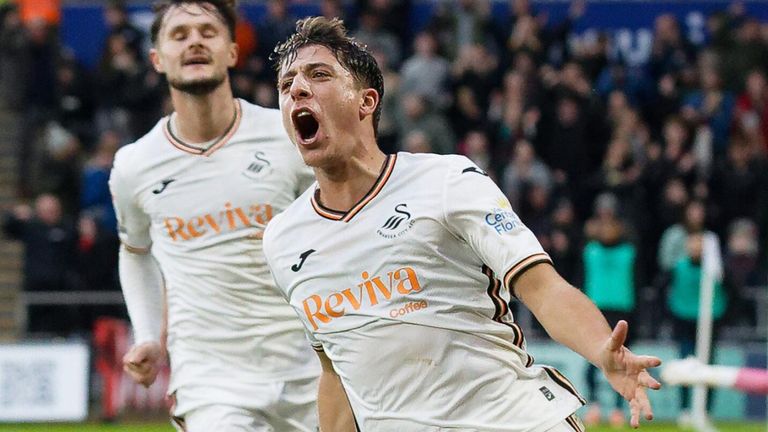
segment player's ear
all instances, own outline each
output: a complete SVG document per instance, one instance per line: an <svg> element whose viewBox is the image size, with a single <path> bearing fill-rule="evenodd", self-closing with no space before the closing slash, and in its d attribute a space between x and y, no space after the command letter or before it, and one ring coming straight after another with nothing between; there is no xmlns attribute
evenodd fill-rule
<svg viewBox="0 0 768 432"><path fill-rule="evenodd" d="M233 42L234 43L230 43L229 51L228 56L228 61L227 65L231 68L235 66L237 63L238 58L239 48L237 44Z"/></svg>
<svg viewBox="0 0 768 432"><path fill-rule="evenodd" d="M161 63L160 57L156 48L151 48L149 54L150 59L154 68L156 72L161 73L161 74L165 72L162 66L162 61Z"/></svg>
<svg viewBox="0 0 768 432"><path fill-rule="evenodd" d="M359 110L361 120L366 116L373 115L380 102L380 97L378 93L375 89L371 88L367 88L363 90L360 102L360 108Z"/></svg>

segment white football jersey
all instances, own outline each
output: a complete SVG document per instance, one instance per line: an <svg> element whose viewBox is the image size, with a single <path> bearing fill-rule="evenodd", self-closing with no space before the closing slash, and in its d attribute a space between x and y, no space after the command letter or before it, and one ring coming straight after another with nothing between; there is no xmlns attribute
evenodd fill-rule
<svg viewBox="0 0 768 432"><path fill-rule="evenodd" d="M150 250L160 266L166 286L169 316L168 343L172 372L169 393L183 386L204 389L205 398L220 403L247 407L259 399L253 392L255 385L316 376L319 372L319 363L305 338L302 326L295 313L276 289L263 255L260 235L273 216L282 211L313 182L313 175L283 130L280 111L259 107L238 99L236 116L228 132L205 151L186 145L174 136L170 116L162 119L150 132L135 143L121 148L116 156L110 182L119 223L121 242L130 249ZM183 412L195 407L179 407Z"/></svg>
<svg viewBox="0 0 768 432"><path fill-rule="evenodd" d="M550 260L535 237L518 219L505 196L483 171L465 157L400 153L389 156L380 176L368 194L348 212L339 212L323 207L316 198L317 189L309 189L266 228L264 243L265 253L279 288L298 312L315 346L330 358L346 390L359 427L364 431L431 431L447 429L469 431L541 431L555 426L585 403L570 382L554 368L533 366L533 358L525 351L525 338L508 309L510 282L532 265Z"/></svg>

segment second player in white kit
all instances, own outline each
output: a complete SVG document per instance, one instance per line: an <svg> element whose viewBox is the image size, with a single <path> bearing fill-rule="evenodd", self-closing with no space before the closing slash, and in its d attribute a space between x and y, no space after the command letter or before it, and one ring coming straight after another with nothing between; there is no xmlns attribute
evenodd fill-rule
<svg viewBox="0 0 768 432"><path fill-rule="evenodd" d="M237 47L233 40L236 19L232 0L164 1L158 4L152 30L153 47L150 56L156 70L167 75L174 113L160 120L146 136L118 151L110 180L123 246L120 253L120 279L137 341L123 359L126 371L137 381L148 386L155 378L162 354L163 284L167 295L168 334L167 340L171 369L170 394L176 399L172 414L178 428L190 432L234 431L245 432L306 432L316 430L315 390L319 367L295 314L276 291L262 252L261 234L269 221L291 203L313 178L280 125L280 113L233 98L227 72L237 61Z"/></svg>
<svg viewBox="0 0 768 432"><path fill-rule="evenodd" d="M172 375L169 392L177 392L177 416L210 403L258 407L279 394L283 381L311 379L317 375L316 361L303 336L301 325L293 311L276 292L258 238L269 220L289 205L313 178L279 125L279 112L237 100L237 117L230 134L204 150L187 147L172 133L173 115L160 121L152 131L137 142L119 150L110 181L120 222L122 244L133 250L151 250L163 273L168 303L168 338ZM313 380L305 396L308 404L314 399Z"/></svg>

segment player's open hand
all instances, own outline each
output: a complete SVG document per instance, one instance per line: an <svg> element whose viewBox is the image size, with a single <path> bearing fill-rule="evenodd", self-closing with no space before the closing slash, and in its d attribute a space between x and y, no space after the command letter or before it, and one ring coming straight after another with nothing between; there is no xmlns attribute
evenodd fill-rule
<svg viewBox="0 0 768 432"><path fill-rule="evenodd" d="M639 427L641 414L647 420L653 420L653 414L650 402L646 393L646 389L658 390L662 385L646 371L647 368L656 367L662 363L658 357L636 355L624 346L628 330L628 323L622 320L617 323L610 337L606 342L602 351L599 366L614 389L629 401L631 414L630 424L634 428Z"/></svg>
<svg viewBox="0 0 768 432"><path fill-rule="evenodd" d="M147 342L138 345L134 345L123 357L123 364L125 372L136 382L148 388L156 379L164 358L164 351L159 342Z"/></svg>

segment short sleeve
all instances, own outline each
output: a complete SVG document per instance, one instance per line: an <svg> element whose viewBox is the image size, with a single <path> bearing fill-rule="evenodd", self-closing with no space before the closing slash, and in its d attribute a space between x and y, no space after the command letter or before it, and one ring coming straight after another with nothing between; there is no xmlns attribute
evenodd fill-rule
<svg viewBox="0 0 768 432"><path fill-rule="evenodd" d="M513 210L508 200L498 187L487 175L466 157L457 157L451 164L444 182L443 197L443 209L447 227L455 235L465 241L485 264L490 268L512 293L511 285L517 276L535 264L551 261L534 235L522 222Z"/></svg>
<svg viewBox="0 0 768 432"><path fill-rule="evenodd" d="M109 181L109 185L117 218L119 235L122 244L131 252L142 253L148 252L151 246L150 227L152 219L138 206L136 198L127 177L123 171L126 162L123 148L116 157Z"/></svg>
<svg viewBox="0 0 768 432"><path fill-rule="evenodd" d="M312 347L315 351L322 352L324 351L324 347L323 347L322 343L317 340L309 329L305 326L304 328L305 334Z"/></svg>

